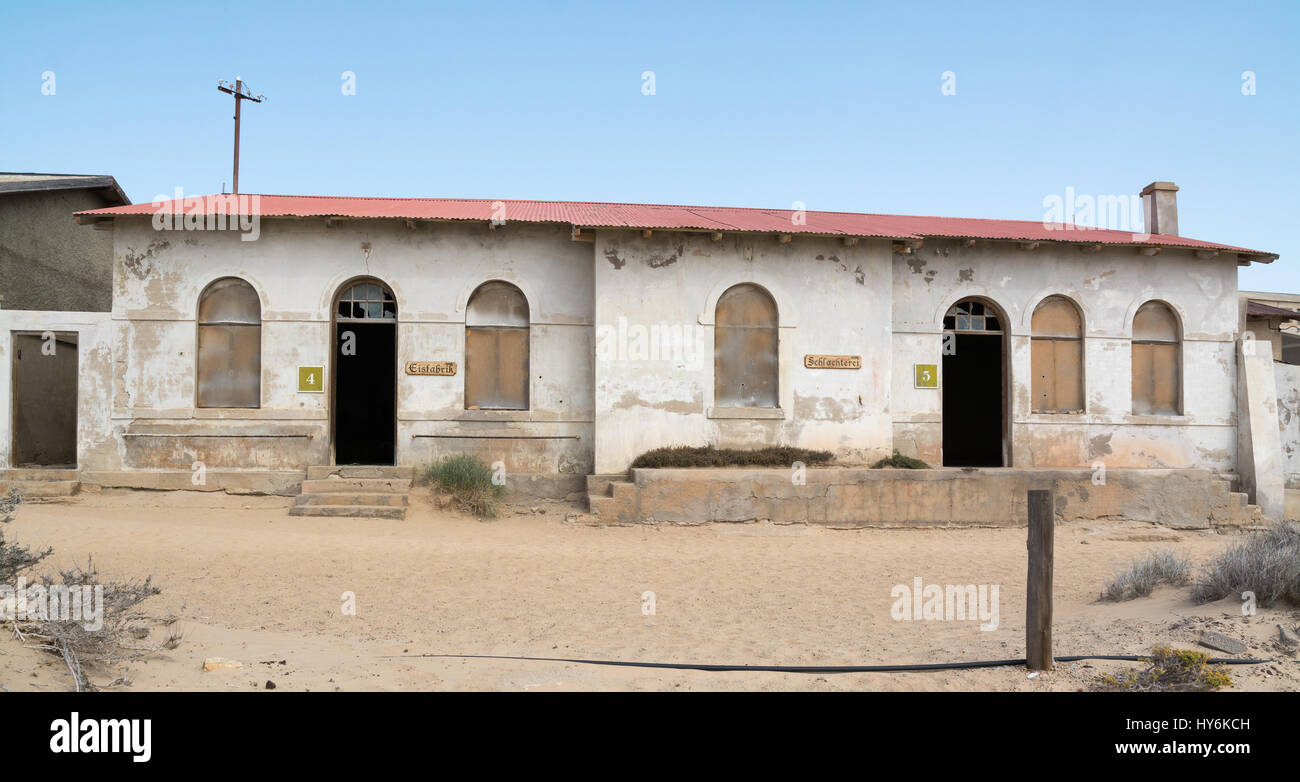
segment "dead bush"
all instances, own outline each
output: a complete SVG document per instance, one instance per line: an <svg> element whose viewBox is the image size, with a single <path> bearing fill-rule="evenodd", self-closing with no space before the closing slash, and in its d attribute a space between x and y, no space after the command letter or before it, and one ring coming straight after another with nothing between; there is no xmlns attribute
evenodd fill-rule
<svg viewBox="0 0 1300 782"><path fill-rule="evenodd" d="M1211 560L1204 569L1192 591L1193 600L1200 603L1216 601L1231 595L1238 597L1245 591L1254 592L1258 606L1267 606L1280 601L1300 605L1300 525L1293 522L1279 522L1265 530L1249 534L1245 540L1232 545Z"/></svg>
<svg viewBox="0 0 1300 782"><path fill-rule="evenodd" d="M892 456L887 458L883 458L872 464L872 469L892 468L905 469L930 469L930 465L926 462L922 460L902 455L898 450L894 450Z"/></svg>
<svg viewBox="0 0 1300 782"><path fill-rule="evenodd" d="M1126 568L1117 573L1101 592L1101 600L1118 602L1149 596L1157 585L1164 584L1180 586L1189 583L1192 566L1189 559L1171 550L1150 553L1130 563Z"/></svg>
<svg viewBox="0 0 1300 782"><path fill-rule="evenodd" d="M136 643L148 637L151 626L174 624L174 619L155 619L137 610L140 604L162 591L152 583L152 577L120 581L105 580L90 560L87 565L59 571L57 577L44 576L39 586L48 601L34 618L27 615L13 619L14 632L27 646L48 651L60 656L66 664L78 691L101 689L90 678L87 667L116 665L163 648L175 648L180 642L180 635L172 630L159 644L149 646ZM74 616L73 611L79 604L82 609L80 616ZM92 620L85 619L88 612L94 616Z"/></svg>
<svg viewBox="0 0 1300 782"><path fill-rule="evenodd" d="M791 468L797 461L806 465L823 464L831 461L834 455L829 452L790 447L770 447L750 450L738 449L721 449L710 446L693 447L687 446L674 446L654 449L643 453L634 460L631 466L635 468L672 468L758 466Z"/></svg>

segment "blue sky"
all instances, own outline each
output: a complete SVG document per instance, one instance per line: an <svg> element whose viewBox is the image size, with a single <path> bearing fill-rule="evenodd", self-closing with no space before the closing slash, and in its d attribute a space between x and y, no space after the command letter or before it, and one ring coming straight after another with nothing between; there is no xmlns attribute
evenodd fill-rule
<svg viewBox="0 0 1300 782"><path fill-rule="evenodd" d="M813 209L1039 220L1046 196L1134 194L1153 179L1178 183L1181 234L1281 253L1278 263L1241 270L1241 288L1300 292L1300 163L1300 2L1055 4L897 3L329 3L7 3L0 7L1 170L113 174L135 202L182 187L187 194L217 193L230 182L231 100L216 90L216 81L241 76L269 101L244 108L241 178L243 192L391 196L431 196L685 203ZM1243 71L1255 73L1255 95L1242 95ZM344 71L355 73L356 95L342 94ZM956 94L942 95L944 71L955 73ZM643 72L654 72L654 95L643 95ZM42 94L46 71L54 73L54 95Z"/></svg>

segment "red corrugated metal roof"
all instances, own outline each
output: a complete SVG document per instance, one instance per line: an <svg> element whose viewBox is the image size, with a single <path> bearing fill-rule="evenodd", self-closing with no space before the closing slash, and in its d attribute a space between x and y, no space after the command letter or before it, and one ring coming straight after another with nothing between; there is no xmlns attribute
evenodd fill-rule
<svg viewBox="0 0 1300 782"><path fill-rule="evenodd" d="M675 229L856 236L912 240L934 237L1069 242L1199 248L1252 254L1267 262L1279 257L1273 253L1170 235L1142 235L1121 231L1028 221L807 211L797 224L792 210L699 206L514 200L297 196L259 194L258 215L265 217L342 217L488 221L501 216L496 205L504 205L504 220L564 224L586 228ZM165 207L178 213L200 210L235 209L235 195L215 195L174 201L146 203L86 211L77 215L96 216L151 215Z"/></svg>

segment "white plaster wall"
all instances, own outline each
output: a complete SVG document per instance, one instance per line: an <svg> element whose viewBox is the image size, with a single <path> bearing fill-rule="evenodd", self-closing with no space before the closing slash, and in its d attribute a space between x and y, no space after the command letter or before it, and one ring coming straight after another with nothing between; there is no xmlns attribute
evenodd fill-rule
<svg viewBox="0 0 1300 782"><path fill-rule="evenodd" d="M508 470L522 472L587 472L591 467L593 406L590 358L592 319L591 244L570 241L568 227L508 223L492 231L483 223L415 223L413 229L396 220L354 220L327 226L324 219L263 219L257 241L241 242L238 233L222 231L156 231L148 219L119 218L115 225L114 321L119 349L112 408L120 432L156 431L162 426L173 432L253 431L285 434L286 440L223 450L227 468L297 468L330 461L328 395L297 392L298 365L330 366L330 306L339 288L355 277L373 276L390 285L398 301L398 464L420 464L448 452L472 451L506 461ZM263 300L262 405L258 410L219 410L195 408L195 318L199 294L212 281L228 275L248 279ZM531 409L527 411L496 412L464 410L464 322L466 301L477 286L493 278L512 282L524 292L530 306ZM406 361L456 361L455 377L407 376L400 368ZM150 466L151 453L133 451L111 469ZM486 435L514 437L485 444L478 441ZM457 435L453 438L425 438L412 435Z"/></svg>
<svg viewBox="0 0 1300 782"><path fill-rule="evenodd" d="M1016 244L930 240L911 254L893 255L894 345L894 436L901 451L940 463L942 391L912 388L913 363L941 363L942 316L949 306L967 296L984 296L1005 310L1010 329L1010 389L1013 435L1012 467L1080 467L1099 461L1110 467L1204 468L1231 473L1236 463L1236 368L1233 341L1237 318L1235 258L1199 259L1190 251L1168 250L1151 258L1128 248L1105 249L1096 253L1069 246L1040 245L1038 250L1020 250ZM1085 336L1085 413L1069 415L1043 415L1030 412L1030 320L1039 301L1052 294L1069 296L1083 312ZM1178 416L1136 416L1131 414L1131 333L1133 316L1140 304L1160 298L1175 308L1183 327L1183 414Z"/></svg>
<svg viewBox="0 0 1300 782"><path fill-rule="evenodd" d="M889 452L891 434L888 398L890 382L890 269L888 243L865 241L851 248L835 238L796 237L787 245L770 235L728 235L716 242L708 234L656 233L647 239L637 232L601 230L595 240L596 325L596 472L624 471L638 454L659 446L712 444L722 447L751 447L776 444L831 450L848 461L876 458ZM780 321L779 412L768 413L779 417L719 418L713 410L713 321L718 298L728 287L753 282L771 292L778 306ZM629 349L602 349L599 339L622 341L620 331L663 326L698 335L699 354L694 361L644 359ZM861 355L861 370L805 369L804 354Z"/></svg>
<svg viewBox="0 0 1300 782"><path fill-rule="evenodd" d="M14 412L12 394L12 336L14 332L74 332L78 335L77 432L77 455L79 468L111 456L116 450L116 443L111 436L108 417L112 358L112 332L109 314L101 312L15 311L0 310L0 412L0 468L12 467L12 424Z"/></svg>

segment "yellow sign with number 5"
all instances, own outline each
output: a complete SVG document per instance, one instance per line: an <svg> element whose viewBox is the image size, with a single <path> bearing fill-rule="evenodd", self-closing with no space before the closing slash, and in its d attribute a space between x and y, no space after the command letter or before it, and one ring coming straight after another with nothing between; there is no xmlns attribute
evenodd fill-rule
<svg viewBox="0 0 1300 782"><path fill-rule="evenodd" d="M937 365L933 364L914 364L914 384L916 388L938 388L938 372Z"/></svg>

